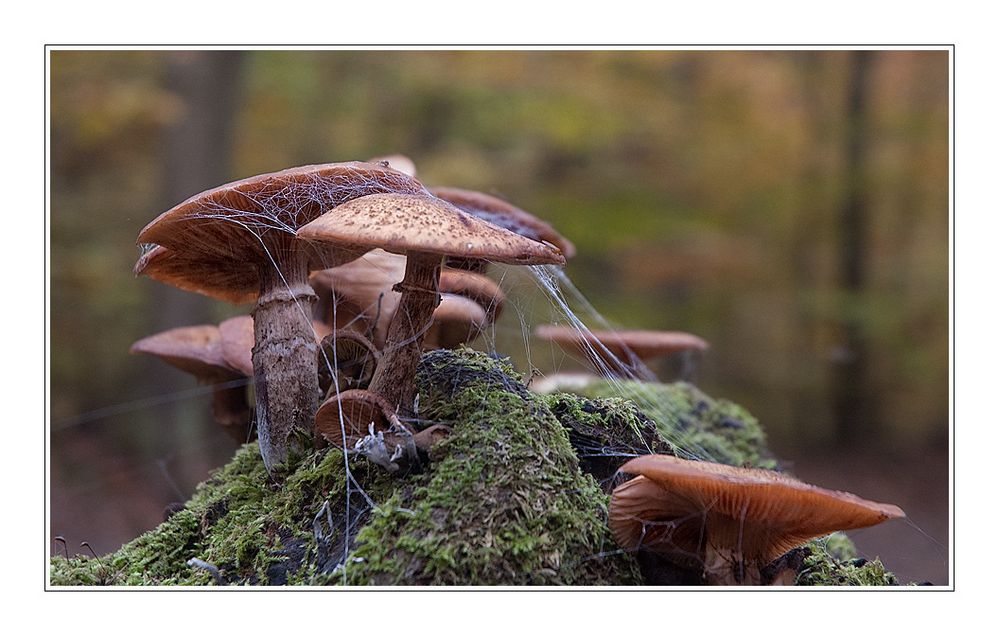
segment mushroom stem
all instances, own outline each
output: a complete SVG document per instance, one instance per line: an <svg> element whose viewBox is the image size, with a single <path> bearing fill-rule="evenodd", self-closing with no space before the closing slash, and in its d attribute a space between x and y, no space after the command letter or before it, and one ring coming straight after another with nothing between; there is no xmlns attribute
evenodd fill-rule
<svg viewBox="0 0 999 636"><path fill-rule="evenodd" d="M738 550L717 547L709 543L706 547L703 571L706 581L710 585L761 585L760 567L746 561Z"/></svg>
<svg viewBox="0 0 999 636"><path fill-rule="evenodd" d="M256 401L258 440L265 466L269 472L288 460L289 438L296 429L304 434L303 439L310 439L318 403L317 348L310 317L317 296L307 282L308 268L305 256L292 250L281 252L274 250L274 266L260 266L260 295L253 313L255 342L252 352ZM292 448L297 451L303 450L300 442L292 441Z"/></svg>
<svg viewBox="0 0 999 636"><path fill-rule="evenodd" d="M415 392L415 371L421 355L424 336L432 324L434 311L440 302L439 281L442 259L441 255L410 252L407 257L406 268L403 280L392 289L401 293L398 307L390 323L382 356L368 389L382 396L404 417L412 415Z"/></svg>
<svg viewBox="0 0 999 636"><path fill-rule="evenodd" d="M221 387L225 380L213 386L212 410L214 421L223 427L228 434L239 443L246 443L249 439L250 410L247 402L246 387L242 385L234 387Z"/></svg>

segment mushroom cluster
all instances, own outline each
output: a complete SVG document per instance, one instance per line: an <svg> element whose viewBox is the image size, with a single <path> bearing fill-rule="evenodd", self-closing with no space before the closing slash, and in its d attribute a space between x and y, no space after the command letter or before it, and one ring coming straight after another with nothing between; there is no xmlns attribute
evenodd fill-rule
<svg viewBox="0 0 999 636"><path fill-rule="evenodd" d="M403 156L391 156L382 160L305 166L243 179L197 194L154 219L140 233L137 242L145 247L134 271L165 283L232 303L255 302L252 315L229 320L211 331L215 350L228 353L228 361L213 368L208 381L215 383L243 373L253 379L257 438L265 466L272 472L322 438L345 443L395 425L402 437L414 437L404 422L414 414L415 368L424 345L452 347L473 338L496 319L505 298L496 284L480 274L443 268L445 259L483 264L491 261L521 265L564 264L566 258L554 244L513 232L462 210L431 193L413 177L416 167ZM349 435L335 435L316 423L322 398L336 402L339 421L346 412ZM384 405L385 417L372 417L373 408L342 407L343 391L369 391L362 403Z"/></svg>
<svg viewBox="0 0 999 636"><path fill-rule="evenodd" d="M420 423L414 373L424 348L451 348L471 340L497 320L506 299L502 289L484 273L491 262L519 265L563 264L576 248L544 221L494 196L453 188L426 189L415 177L415 164L398 154L378 160L305 166L244 179L197 194L151 221L138 235L143 251L134 272L183 289L232 303L256 303L252 312L220 323L174 329L137 341L131 351L156 355L213 386L213 418L240 442L252 438L254 424L264 466L275 476L294 454L327 444L353 450L392 473L419 461L450 429L442 423ZM679 459L668 455L643 455L622 464L619 472L634 477L612 489L609 522L613 537L625 550L657 554L682 567L699 570L703 581L713 584L760 584L769 564L806 540L839 530L863 527L905 515L898 507L808 485L776 472ZM602 331L548 325L537 328L536 336L583 357L606 375L654 380L644 363L658 356L707 350L706 341L684 332ZM246 386L254 388L255 408L247 405Z"/></svg>

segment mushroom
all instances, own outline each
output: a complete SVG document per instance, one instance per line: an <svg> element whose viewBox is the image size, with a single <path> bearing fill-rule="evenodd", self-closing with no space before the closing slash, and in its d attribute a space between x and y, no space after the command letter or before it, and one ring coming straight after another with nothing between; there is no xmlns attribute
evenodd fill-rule
<svg viewBox="0 0 999 636"><path fill-rule="evenodd" d="M591 363L616 375L652 375L645 367L645 363L655 358L675 353L693 351L703 351L709 348L709 343L693 334L675 331L630 330L592 331L569 326L555 325L540 325L535 330L535 335L542 339L573 349L588 359Z"/></svg>
<svg viewBox="0 0 999 636"><path fill-rule="evenodd" d="M629 551L643 548L664 555L683 567L701 566L708 584L760 584L760 569L786 552L810 539L837 531L866 527L906 515L898 506L868 501L849 493L829 490L807 484L773 471L735 467L707 462L685 460L666 455L648 455L634 458L620 467L620 472L639 475L619 486L612 493L609 522L616 542Z"/></svg>
<svg viewBox="0 0 999 636"><path fill-rule="evenodd" d="M499 317L506 300L505 294L497 283L487 276L461 269L443 268L441 272L440 287L441 292L465 297L476 302L485 310L490 324L494 323Z"/></svg>
<svg viewBox="0 0 999 636"><path fill-rule="evenodd" d="M299 167L240 180L198 194L157 217L140 232L138 242L160 245L180 256L228 273L239 271L256 280L258 293L254 316L255 342L252 354L256 395L259 445L268 472L287 460L290 447L299 450L310 436L319 395L317 373L317 347L309 318L316 297L308 282L308 270L334 266L358 257L364 249L300 244L294 236L297 229L335 206L364 195L387 192L426 193L422 185L413 178L379 164L356 162ZM293 430L299 433L289 442Z"/></svg>
<svg viewBox="0 0 999 636"><path fill-rule="evenodd" d="M376 249L355 260L337 267L317 271L310 275L310 284L314 287L328 311L324 310L321 317L328 323L333 325L334 317L338 328L351 324L356 320L368 328L367 334L376 346L382 346L389 322L397 307L400 295L390 288L403 277L405 270L405 257Z"/></svg>
<svg viewBox="0 0 999 636"><path fill-rule="evenodd" d="M482 307L474 301L458 295L442 293L440 305L434 310L432 324L424 336L424 346L428 349L442 348L447 349L453 349L476 338L490 323L488 315Z"/></svg>
<svg viewBox="0 0 999 636"><path fill-rule="evenodd" d="M369 384L380 355L373 343L360 333L347 329L336 329L321 341L321 358L319 362L319 386L328 398L331 391L344 391L349 389L366 388ZM336 376L336 381L334 384L334 371Z"/></svg>
<svg viewBox="0 0 999 636"><path fill-rule="evenodd" d="M404 278L392 288L401 293L399 305L390 322L381 361L368 389L385 397L405 415L412 414L415 391L415 369L422 351L423 335L430 326L434 310L440 302L439 278L443 257L451 255L525 265L548 264L564 264L564 259L556 247L528 239L468 215L442 200L430 196L399 194L377 194L359 198L339 206L298 230L299 237L314 242L339 242L405 254L407 258Z"/></svg>
<svg viewBox="0 0 999 636"><path fill-rule="evenodd" d="M131 346L130 353L141 353L154 355L174 366L195 376L199 383L213 385L212 411L215 422L222 426L230 436L242 444L249 440L250 412L247 402L245 384L232 384L247 376L227 364L222 354L220 330L214 325L198 325L171 329L139 340Z"/></svg>

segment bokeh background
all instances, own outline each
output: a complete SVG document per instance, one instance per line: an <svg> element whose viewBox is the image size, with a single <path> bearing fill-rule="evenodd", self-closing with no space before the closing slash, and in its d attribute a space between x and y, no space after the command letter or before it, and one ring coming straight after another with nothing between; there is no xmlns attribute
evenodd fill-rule
<svg viewBox="0 0 999 636"><path fill-rule="evenodd" d="M565 272L605 320L619 327L694 331L713 345L688 373L707 393L742 403L763 422L778 458L801 479L903 506L910 519L852 534L865 556L879 556L904 580L948 584L948 372L949 66L948 51L305 51L184 51L52 50L50 54L51 347L50 534L65 537L71 552L83 541L105 553L159 522L168 503L186 500L196 483L229 458L236 445L210 422L210 395L189 377L156 360L127 355L133 341L166 328L213 321L248 311L132 277L136 234L155 215L198 191L238 178L298 165L403 153L415 160L422 181L495 193L550 221L579 248ZM496 330L496 347L526 371L583 368L524 335L553 316L531 282L511 272L503 281L519 298Z"/></svg>

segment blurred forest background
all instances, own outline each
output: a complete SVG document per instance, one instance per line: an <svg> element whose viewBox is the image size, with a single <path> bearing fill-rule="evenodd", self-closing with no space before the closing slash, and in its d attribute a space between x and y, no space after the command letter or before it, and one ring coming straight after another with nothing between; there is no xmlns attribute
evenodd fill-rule
<svg viewBox="0 0 999 636"><path fill-rule="evenodd" d="M196 483L229 458L235 445L210 419L210 394L190 377L152 358L127 355L131 342L158 331L250 312L132 276L136 234L150 219L194 193L234 179L293 166L403 153L415 160L423 183L462 187L497 194L551 222L579 248L565 271L604 318L622 328L690 330L713 344L699 361L693 379L709 394L742 403L763 422L777 455L802 479L903 506L910 520L852 534L865 554L881 556L903 579L948 583L948 233L948 51L190 51L50 51L51 534L65 536L71 549L87 540L100 554L160 522L165 504L186 499ZM530 296L532 284L511 274L522 311L508 311L496 332L497 346L525 371L555 359L535 340L528 360L520 318L533 325L552 319Z"/></svg>

